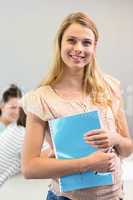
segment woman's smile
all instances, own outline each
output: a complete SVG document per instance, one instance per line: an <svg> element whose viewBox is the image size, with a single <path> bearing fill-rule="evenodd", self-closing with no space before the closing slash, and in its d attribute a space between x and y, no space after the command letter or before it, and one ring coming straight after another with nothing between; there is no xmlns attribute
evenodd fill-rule
<svg viewBox="0 0 133 200"><path fill-rule="evenodd" d="M78 55L74 54L71 54L69 55L72 61L78 63L83 61L84 58L85 60L85 56Z"/></svg>
<svg viewBox="0 0 133 200"><path fill-rule="evenodd" d="M72 67L82 68L89 64L90 63L92 58L95 53L95 38L94 34L91 29L75 23L76 24L71 24L65 32L62 39L61 46L61 57L66 67L67 67L74 68Z"/></svg>

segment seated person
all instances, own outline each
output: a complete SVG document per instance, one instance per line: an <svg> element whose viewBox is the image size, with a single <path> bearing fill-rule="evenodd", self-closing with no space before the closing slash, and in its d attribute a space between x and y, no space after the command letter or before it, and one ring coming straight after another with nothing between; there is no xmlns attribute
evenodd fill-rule
<svg viewBox="0 0 133 200"><path fill-rule="evenodd" d="M19 119L18 117L17 123L10 123L10 124L3 132L0 137L0 187L4 184L7 179L12 176L19 173L21 168L21 151L24 138L25 130L25 126L26 116L21 107L19 113Z"/></svg>
<svg viewBox="0 0 133 200"><path fill-rule="evenodd" d="M8 125L13 123L16 122L19 116L19 101L22 96L22 92L21 91L16 85L12 84L2 95L2 97L0 105L0 136L1 134Z"/></svg>

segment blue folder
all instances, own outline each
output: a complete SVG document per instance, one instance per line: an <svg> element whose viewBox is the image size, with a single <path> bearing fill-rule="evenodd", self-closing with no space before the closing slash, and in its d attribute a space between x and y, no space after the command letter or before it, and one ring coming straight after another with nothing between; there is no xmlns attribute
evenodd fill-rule
<svg viewBox="0 0 133 200"><path fill-rule="evenodd" d="M90 111L82 113L50 120L49 123L50 130L53 144L55 152L56 158L61 159L69 159L80 158L88 155L98 150L94 147L88 144L86 144L83 138L85 133L92 130L99 129L102 127L101 121L100 114L98 110L92 110L94 111ZM59 181L60 187L60 191L63 192L71 191L80 189L89 188L106 185L111 185L112 183L112 173L97 173L90 171L81 173L76 173L69 175L60 177Z"/></svg>

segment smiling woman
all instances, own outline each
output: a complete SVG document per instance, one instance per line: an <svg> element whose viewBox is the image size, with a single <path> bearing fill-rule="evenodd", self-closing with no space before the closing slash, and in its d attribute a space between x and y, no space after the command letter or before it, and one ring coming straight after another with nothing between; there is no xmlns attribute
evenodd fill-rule
<svg viewBox="0 0 133 200"><path fill-rule="evenodd" d="M75 24L71 24L64 33L61 44L62 45L61 52L61 56L63 60L67 67L72 67L74 71L75 66L77 71L79 66L79 69L82 68L89 63L91 59L95 52L95 37L91 29L89 29L77 23L73 23Z"/></svg>
<svg viewBox="0 0 133 200"><path fill-rule="evenodd" d="M98 32L96 26L89 16L84 13L78 12L67 16L62 23L57 33L55 44L54 56L53 60L52 69L48 74L45 80L43 80L39 88L28 93L24 96L22 101L23 107L27 115L27 123L22 160L22 172L26 178L53 178L48 193L47 200L68 199L79 200L97 200L118 200L124 197L123 196L121 174L121 167L120 158L123 156L128 156L133 150L133 144L129 134L126 120L122 104L121 93L119 87L119 81L112 77L101 72L97 65L95 51L98 40ZM93 146L97 147L99 151L84 157L76 159L64 159L60 160L49 156L41 157L41 150L44 138L45 138L49 145L50 149L54 151L49 128L48 121L52 119L84 112L95 108L95 109L99 110L103 124L103 129L99 131L92 131L91 134L85 133L84 142L89 143ZM112 172L113 180L112 185L76 190L66 193L61 192L59 186L59 179L61 176L68 175L79 172L88 172L86 171ZM114 152L107 152L111 147ZM69 140L64 142L69 144ZM68 138L72 136L68 134ZM75 137L75 144L77 141Z"/></svg>

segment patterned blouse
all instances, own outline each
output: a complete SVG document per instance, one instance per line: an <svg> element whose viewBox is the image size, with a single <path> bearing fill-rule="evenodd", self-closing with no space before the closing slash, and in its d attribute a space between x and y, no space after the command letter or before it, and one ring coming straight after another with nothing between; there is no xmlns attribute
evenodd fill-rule
<svg viewBox="0 0 133 200"><path fill-rule="evenodd" d="M60 117L83 112L88 111L92 109L97 109L100 111L103 125L104 128L109 130L108 134L113 134L116 130L115 122L112 111L110 107L106 108L101 108L96 106L92 104L88 96L83 103L82 103L77 100L68 100L60 96L55 92L51 86L47 85L39 88L33 91L28 92L23 98L22 102L25 113L29 112L34 114L47 123L48 120ZM58 180L52 179L51 182L50 189L55 193L60 196L62 195L69 198L73 200L118 200L123 197L122 185L121 174L121 164L120 159L118 154L116 153L117 157L116 162L117 162L115 171L113 173L113 185L95 187L97 188L77 190L71 192L61 193L59 188L59 184ZM113 107L116 109L112 109L117 113L121 108L121 95L119 87L119 81L115 79L108 75L105 75L105 80L108 84L113 92ZM49 130L48 128L46 131L46 140L52 148L53 148Z"/></svg>

